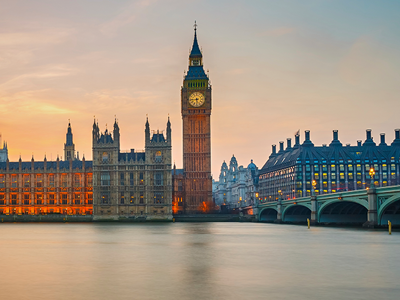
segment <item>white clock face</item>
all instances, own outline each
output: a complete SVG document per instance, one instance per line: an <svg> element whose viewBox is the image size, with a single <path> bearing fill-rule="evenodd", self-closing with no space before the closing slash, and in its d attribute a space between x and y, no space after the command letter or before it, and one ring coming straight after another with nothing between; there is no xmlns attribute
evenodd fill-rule
<svg viewBox="0 0 400 300"><path fill-rule="evenodd" d="M189 102L191 106L195 107L199 107L203 105L205 101L205 98L203 94L199 92L193 92L189 97Z"/></svg>

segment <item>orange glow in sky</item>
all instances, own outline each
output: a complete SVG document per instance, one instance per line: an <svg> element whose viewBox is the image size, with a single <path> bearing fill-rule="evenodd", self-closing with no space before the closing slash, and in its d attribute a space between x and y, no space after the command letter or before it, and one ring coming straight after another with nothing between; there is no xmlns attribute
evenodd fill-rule
<svg viewBox="0 0 400 300"><path fill-rule="evenodd" d="M358 139L365 140L365 129L371 128L376 142L381 132L387 133L387 143L394 139L394 129L399 127L400 91L400 31L398 2L359 1L204 1L71 1L18 0L2 3L0 11L0 133L8 143L10 160L29 160L33 153L36 160L42 160L46 152L48 160L62 154L68 122L70 118L76 150L91 160L91 126L95 115L102 130L111 127L116 114L120 126L122 149L144 149L144 127L147 113L152 130L165 130L168 114L171 118L173 138L173 157L178 169L182 167L182 134L180 108L180 90L193 38L193 22L197 21L199 43L203 50L205 70L209 70L213 91L212 132L212 169L214 177L218 176L221 164L235 154L239 163L247 166L251 159L261 168L271 152L271 145L284 141L300 129L302 142L306 128L311 130L311 139L317 146L332 141L332 129L338 129L340 142L355 144Z"/></svg>

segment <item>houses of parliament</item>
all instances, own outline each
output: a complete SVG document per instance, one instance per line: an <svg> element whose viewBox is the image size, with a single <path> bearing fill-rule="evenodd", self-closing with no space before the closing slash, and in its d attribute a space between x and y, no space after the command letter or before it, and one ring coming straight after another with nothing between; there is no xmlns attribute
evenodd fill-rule
<svg viewBox="0 0 400 300"><path fill-rule="evenodd" d="M8 146L5 142L0 152L0 215L49 215L53 214L72 215L91 215L94 221L109 220L156 220L165 221L172 220L174 214L190 214L199 212L203 207L212 202L211 151L210 121L211 111L211 85L203 67L203 57L197 39L197 29L195 25L193 44L189 58L189 66L181 88L181 108L183 132L183 169L178 169L172 165L171 148L171 124L168 117L165 131L151 131L148 119L145 124L145 151L125 150L120 150L120 136L118 123L116 119L111 132L106 129L102 132L95 119L92 128L92 161L80 159L73 140L72 125L68 124L64 149L64 160L49 161L45 156L43 161L37 161L33 158L29 161L10 162L8 158Z"/></svg>

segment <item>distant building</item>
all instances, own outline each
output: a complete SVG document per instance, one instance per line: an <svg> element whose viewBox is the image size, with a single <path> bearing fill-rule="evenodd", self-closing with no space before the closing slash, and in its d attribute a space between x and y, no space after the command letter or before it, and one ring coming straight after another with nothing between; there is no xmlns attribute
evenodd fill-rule
<svg viewBox="0 0 400 300"><path fill-rule="evenodd" d="M8 158L8 153L7 144L4 140L2 148L0 148L0 162L6 162ZM1 144L1 134L0 136L0 146Z"/></svg>
<svg viewBox="0 0 400 300"><path fill-rule="evenodd" d="M222 163L221 170L219 177L219 181L213 181L213 197L216 204L220 206L223 205L227 205L231 208L245 207L246 206L255 205L258 194L258 169L252 160L246 169L238 164L234 155L231 159L228 167L225 161Z"/></svg>
<svg viewBox="0 0 400 300"><path fill-rule="evenodd" d="M147 119L145 126L145 151L136 151L132 149L127 152L120 152L120 136L118 123L115 121L112 135L107 129L101 134L98 125L94 122L92 131L93 141L93 178L94 200L93 206L94 220L112 219L118 220L139 218L149 220L172 220L172 184L171 161L171 125L168 118L166 136L162 132L156 131L150 132L150 126Z"/></svg>
<svg viewBox="0 0 400 300"><path fill-rule="evenodd" d="M338 138L338 130L333 130L333 140L329 145L315 146L310 139L310 132L305 130L305 140L301 145L299 133L295 137L295 143L292 148L290 137L287 141L286 150L283 142L280 142L278 153L274 144L272 148L272 152L268 160L260 171L259 178L259 198L263 201L274 201L280 198L287 199L292 199L305 196L311 196L313 189L316 195L369 188L371 181L369 173L370 168L374 168L373 184L378 187L400 184L399 178L400 140L400 130L396 128L394 141L389 145L385 142L385 134L381 134L379 145L374 142L370 130L366 130L366 139L363 144L360 140L356 146L342 145ZM311 185L315 179L315 186Z"/></svg>
<svg viewBox="0 0 400 300"><path fill-rule="evenodd" d="M45 214L72 214L83 215L92 214L93 200L92 169L92 161L72 159L72 153L69 161L61 161L58 157L56 161L48 161L45 156L44 161L35 161L33 157L30 162L22 162L21 157L18 162L9 162L7 157L5 162L0 162L0 214L30 214L34 215ZM71 135L70 141L67 136L66 145L69 141L72 143L71 127L69 123L68 130Z"/></svg>

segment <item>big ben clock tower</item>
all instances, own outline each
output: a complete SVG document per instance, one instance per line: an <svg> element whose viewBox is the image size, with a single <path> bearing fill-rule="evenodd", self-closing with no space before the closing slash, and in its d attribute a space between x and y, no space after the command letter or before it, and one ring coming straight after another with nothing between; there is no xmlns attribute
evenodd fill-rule
<svg viewBox="0 0 400 300"><path fill-rule="evenodd" d="M183 159L185 202L184 209L186 213L192 213L203 209L212 202L211 154L211 138L210 129L211 103L211 87L208 77L204 71L202 54L197 41L197 26L195 23L193 46L189 58L189 68L184 78L183 85L181 89L181 110L183 122Z"/></svg>

